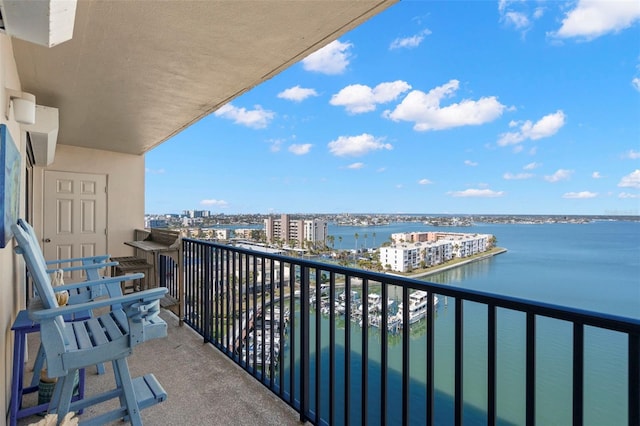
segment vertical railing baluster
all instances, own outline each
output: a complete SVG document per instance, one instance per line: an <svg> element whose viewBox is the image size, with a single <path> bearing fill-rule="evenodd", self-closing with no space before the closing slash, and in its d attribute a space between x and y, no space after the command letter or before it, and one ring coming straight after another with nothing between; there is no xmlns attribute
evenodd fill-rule
<svg viewBox="0 0 640 426"><path fill-rule="evenodd" d="M315 267L315 288L314 292L316 296L315 303L315 395L316 417L316 424L320 423L322 418L321 401L321 379L322 375L321 360L322 347L321 342L321 304L320 281L320 270Z"/></svg>
<svg viewBox="0 0 640 426"><path fill-rule="evenodd" d="M269 388L273 390L275 371L275 362L276 362L274 346L275 342L275 338L274 331L276 323L275 318L275 301L274 303L275 296L274 273L273 268L269 268L269 311L270 315L269 324L269 335L270 339L269 344L268 363L269 379Z"/></svg>
<svg viewBox="0 0 640 426"><path fill-rule="evenodd" d="M497 329L496 306L490 303L487 307L487 378L487 424L492 425L496 424L496 405L497 401L496 394L496 377L497 372L496 367L497 345Z"/></svg>
<svg viewBox="0 0 640 426"><path fill-rule="evenodd" d="M309 339L310 328L309 289L309 271L307 267L301 265L300 278L300 292L301 298L300 302L301 308L300 318L301 342L301 353L300 364L301 368L300 381L300 421L304 422L308 419L309 409L309 390L310 386L309 379L309 370L310 344Z"/></svg>
<svg viewBox="0 0 640 426"><path fill-rule="evenodd" d="M369 322L368 309L368 279L363 277L362 282L362 345L361 352L362 356L361 385L361 425L368 425L368 364L369 353L368 348L368 326Z"/></svg>
<svg viewBox="0 0 640 426"><path fill-rule="evenodd" d="M236 340L236 347L235 351L239 360L240 365L247 369L247 365L242 356L242 352L245 347L243 316L243 302L244 292L243 288L248 280L248 274L246 273L245 266L248 262L248 254L238 253L238 310L237 314L238 318L238 327L237 334L235 334L234 340Z"/></svg>
<svg viewBox="0 0 640 426"><path fill-rule="evenodd" d="M284 399L284 354L286 325L285 322L285 307L284 302L285 298L284 273L284 268L282 262L278 262L279 274L279 292L280 296L279 299L280 321L279 325L280 327L280 345L278 365L281 366L278 377L279 396ZM268 259L270 267L275 270L275 261L272 259ZM268 260L263 258L263 264Z"/></svg>
<svg viewBox="0 0 640 426"><path fill-rule="evenodd" d="M262 293L261 290L263 285L265 274L265 263L261 261L260 268L260 274L256 273L256 276L254 280L254 287L252 293L253 304L252 311L252 319L253 323L252 338L252 351L247 356L250 360L252 367L252 375L257 378L262 372L259 367L258 362L258 347L259 343L258 334L258 328L262 323L262 317L261 319L262 310L258 307L259 301L262 297ZM257 275L261 278L258 280ZM258 321L260 318L260 324Z"/></svg>
<svg viewBox="0 0 640 426"><path fill-rule="evenodd" d="M388 320L389 316L389 285L384 281L381 282L382 304L382 317L380 320L380 330L382 338L380 345L380 425L383 426L387 425L387 408L389 401L388 389L389 385L387 380L389 369L389 324Z"/></svg>
<svg viewBox="0 0 640 426"><path fill-rule="evenodd" d="M430 291L428 299L426 323L426 395L426 399L425 403L426 407L426 425L433 425L434 421L434 413L435 409L434 402L434 340L434 320L435 312L434 297L437 297Z"/></svg>
<svg viewBox="0 0 640 426"><path fill-rule="evenodd" d="M296 377L296 370L295 366L296 354L296 336L297 324L295 312L295 268L292 263L288 263L289 272L290 310L290 378L290 382L289 380L291 404L295 405Z"/></svg>
<svg viewBox="0 0 640 426"><path fill-rule="evenodd" d="M583 403L584 395L583 391L584 377L584 327L581 323L573 322L573 371L572 380L573 386L572 393L573 403L572 401L573 413L573 425L583 425Z"/></svg>
<svg viewBox="0 0 640 426"><path fill-rule="evenodd" d="M210 254L212 247L203 245L203 256L200 260L200 264L205 269L204 278L199 284L202 290L202 294L203 312L201 318L205 339L206 342L211 340L211 324L210 319L212 315L212 309L210 295L211 279L211 261Z"/></svg>
<svg viewBox="0 0 640 426"><path fill-rule="evenodd" d="M238 258L240 257L240 253L232 252L232 282L231 293L232 291L231 299L232 315L231 313L232 329L232 337L231 335L232 343L232 355L235 356L237 349L237 344L236 339L238 335L237 330L237 311L236 306L238 281L241 278L237 275L241 274L241 269L238 264L239 263ZM238 274L235 273L238 271Z"/></svg>
<svg viewBox="0 0 640 426"><path fill-rule="evenodd" d="M345 287L344 291L345 297L345 355L344 364L345 362L344 384L344 424L347 425L351 424L350 419L351 391L351 329L350 325L351 305L351 276L345 274Z"/></svg>
<svg viewBox="0 0 640 426"><path fill-rule="evenodd" d="M381 295L383 303L383 314L381 320L381 324L380 328L381 332L381 367L380 371L381 377L381 393L380 416L381 426L385 426L387 422L388 387L388 285L384 280L381 284Z"/></svg>
<svg viewBox="0 0 640 426"><path fill-rule="evenodd" d="M628 412L628 422L629 426L635 426L640 425L640 334L629 333L628 338L628 374L629 378L628 383Z"/></svg>
<svg viewBox="0 0 640 426"><path fill-rule="evenodd" d="M463 313L463 301L459 296L455 300L455 347L454 352L455 364L454 383L455 381L454 400L454 423L457 425L462 425L464 420L463 385L464 344L463 323L464 316Z"/></svg>
<svg viewBox="0 0 640 426"><path fill-rule="evenodd" d="M262 276L261 280L260 293L260 322L261 340L260 338L261 350L260 356L261 358L260 379L264 384L265 378L265 373L267 370L265 367L265 345L266 341L265 320L266 305L265 294L266 266L263 261ZM254 350L254 357L257 357L257 346ZM257 370L257 364L255 364Z"/></svg>
<svg viewBox="0 0 640 426"><path fill-rule="evenodd" d="M225 317L224 326L224 343L225 353L228 354L230 329L229 326L229 320L230 288L229 265L230 261L229 256L229 251L225 249L224 256L225 266L223 276L224 274L224 290L225 300L224 313Z"/></svg>
<svg viewBox="0 0 640 426"><path fill-rule="evenodd" d="M336 326L335 315L335 274L332 270L329 277L330 281L329 296L329 318L330 336L329 334L330 344L329 377L329 424L334 424L335 416L335 406L336 366L336 341L335 330Z"/></svg>
<svg viewBox="0 0 640 426"><path fill-rule="evenodd" d="M535 393L536 385L535 381L536 373L536 362L535 329L535 314L527 311L526 318L526 426L535 426Z"/></svg>
<svg viewBox="0 0 640 426"><path fill-rule="evenodd" d="M410 331L409 313L410 311L409 302L409 287L405 285L402 289L403 291L403 297L402 301L403 307L402 318L402 424L405 425L409 423L409 416L410 402L409 398L410 392Z"/></svg>
<svg viewBox="0 0 640 426"><path fill-rule="evenodd" d="M219 287L219 257L218 248L214 247L212 251L213 263L212 301L213 305L213 321L212 325L213 331L213 343L217 346L220 333L219 332Z"/></svg>

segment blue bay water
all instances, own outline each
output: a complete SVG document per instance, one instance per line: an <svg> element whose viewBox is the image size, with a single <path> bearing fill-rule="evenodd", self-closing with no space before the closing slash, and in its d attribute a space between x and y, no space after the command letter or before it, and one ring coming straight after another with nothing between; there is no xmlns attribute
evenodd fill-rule
<svg viewBox="0 0 640 426"><path fill-rule="evenodd" d="M395 223L387 226L367 227L330 226L328 234L336 236L335 248L339 248L338 236L342 236L341 249L355 248L355 232L359 234L358 247L369 246L378 246L393 233L442 229L455 232L491 233L497 237L498 245L508 249L507 253L427 277L428 281L622 316L640 318L640 222L601 221L584 224L481 224L460 228L436 228L418 223ZM584 392L586 425L626 425L626 339L619 334L588 328L585 333L585 369ZM536 322L536 353L537 375L536 412L537 424L571 425L571 356L572 329L569 323L540 317ZM525 319L523 314L505 310L498 310L498 416L500 425L522 425L525 419L524 369L525 363ZM464 414L465 424L486 424L486 308L475 304L464 303ZM442 299L435 314L435 342L436 424L453 424L453 347L455 306ZM425 355L426 341L423 321L412 328L410 336L410 369L411 373L410 424L421 425L425 415ZM388 424L401 424L401 359L402 337L394 336L389 339L388 381L389 385ZM344 337L347 326L351 332L351 388L359 390L360 382L362 328L343 321L337 325L336 378L344 377ZM369 373L368 378L369 424L379 424L380 364L380 336L377 329L369 329ZM322 325L321 388L328 389L329 331L328 317L319 316ZM360 416L360 401L352 401L349 418L358 423ZM339 382L334 396L339 407L344 394ZM324 418L328 410L328 401L323 399L320 407ZM344 424L344 415L339 411L334 424Z"/></svg>
<svg viewBox="0 0 640 426"><path fill-rule="evenodd" d="M329 234L336 237L335 248L339 246L338 237L342 237L342 249L355 249L355 233L359 234L358 247L373 247L375 234L375 245L380 246L392 233L437 230L472 233L486 233L496 235L498 246L506 248L509 252L486 260L430 276L426 280L489 292L629 317L640 318L640 222L608 221L599 221L583 224L479 224L469 227L433 227L416 222L396 223L385 226L359 227L329 225Z"/></svg>

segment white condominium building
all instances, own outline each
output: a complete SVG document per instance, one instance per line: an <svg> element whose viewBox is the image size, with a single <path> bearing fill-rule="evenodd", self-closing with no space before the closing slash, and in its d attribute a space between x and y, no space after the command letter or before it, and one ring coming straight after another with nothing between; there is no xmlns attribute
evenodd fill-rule
<svg viewBox="0 0 640 426"><path fill-rule="evenodd" d="M380 248L380 261L383 267L399 272L408 272L417 268L428 267L443 263L454 258L462 258L486 251L489 247L489 242L492 236L488 234L474 234L435 232L422 232L420 233L400 233L392 234L393 245Z"/></svg>

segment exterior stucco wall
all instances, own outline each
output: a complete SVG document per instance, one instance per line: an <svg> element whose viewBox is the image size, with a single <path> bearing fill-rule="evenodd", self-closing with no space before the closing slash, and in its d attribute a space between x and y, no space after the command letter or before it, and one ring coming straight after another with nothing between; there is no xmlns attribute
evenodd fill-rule
<svg viewBox="0 0 640 426"><path fill-rule="evenodd" d="M113 256L125 256L134 254L132 249L123 243L132 240L134 229L139 228L144 228L144 156L123 154L64 145L64 141L59 139L53 163L45 168L37 166L34 170L34 198L33 202L34 212L33 218L35 231L42 236L44 216L43 199L44 170L48 170L69 172L103 174L107 175L107 252Z"/></svg>
<svg viewBox="0 0 640 426"><path fill-rule="evenodd" d="M0 380L0 409L7 421L8 408L10 397L10 387L12 374L13 350L13 336L10 329L18 311L24 307L25 294L22 262L13 251L13 239L4 248L0 248L0 330L2 330L2 339L0 339L0 368L2 372ZM6 102L5 88L20 90L21 86L14 58L11 38L0 33L0 123L6 124L11 135L22 155L24 165L24 149L23 136L19 124L14 121L11 113L8 121L5 116ZM20 215L24 214L24 201L25 191L23 183L20 189Z"/></svg>

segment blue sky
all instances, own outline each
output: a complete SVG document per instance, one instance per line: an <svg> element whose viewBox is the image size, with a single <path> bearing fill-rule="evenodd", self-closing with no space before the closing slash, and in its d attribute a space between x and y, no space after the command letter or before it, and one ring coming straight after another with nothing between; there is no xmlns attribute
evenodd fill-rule
<svg viewBox="0 0 640 426"><path fill-rule="evenodd" d="M640 214L640 5L639 1L402 1L312 55L211 114L146 155L146 213L176 213L186 209L200 209L218 213L344 213L553 214Z"/></svg>

